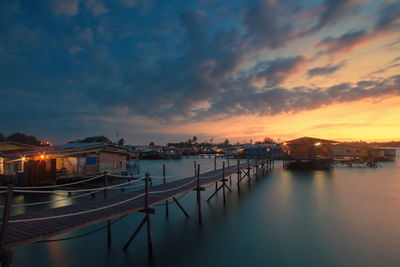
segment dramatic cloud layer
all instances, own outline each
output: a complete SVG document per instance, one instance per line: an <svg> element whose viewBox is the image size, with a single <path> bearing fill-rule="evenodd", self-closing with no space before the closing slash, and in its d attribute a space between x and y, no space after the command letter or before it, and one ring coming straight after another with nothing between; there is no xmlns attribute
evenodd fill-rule
<svg viewBox="0 0 400 267"><path fill-rule="evenodd" d="M309 70L308 71L308 76L311 77L318 76L322 76L329 75L334 73L344 66L344 62L339 63L341 64L334 65L330 65L322 67L316 67Z"/></svg>
<svg viewBox="0 0 400 267"><path fill-rule="evenodd" d="M0 127L6 131L22 130L40 134L47 131L73 136L99 131L111 132L117 128L151 132L151 124L180 124L225 118L243 114L269 115L315 109L324 105L399 94L399 78L396 74L398 58L393 51L399 44L394 41L400 30L400 4L395 1L326 0L322 1L267 0L245 1L155 1L123 0L116 1L88 0L44 0L33 3L14 1L1 1L0 9L0 112L4 115ZM386 49L391 61L379 69L375 67L346 80L346 75L338 82L333 80L324 85L315 85L315 79L351 70L355 61L343 59L357 48L365 47L375 42L391 46Z"/></svg>

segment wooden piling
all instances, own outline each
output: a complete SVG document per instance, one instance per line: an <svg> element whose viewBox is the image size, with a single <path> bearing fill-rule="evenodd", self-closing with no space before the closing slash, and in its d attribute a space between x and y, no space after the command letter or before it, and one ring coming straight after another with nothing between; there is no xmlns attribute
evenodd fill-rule
<svg viewBox="0 0 400 267"><path fill-rule="evenodd" d="M167 199L165 202L166 207L165 205L165 214L168 219L169 215L169 204ZM166 184L166 168L164 163L163 166L163 183Z"/></svg>
<svg viewBox="0 0 400 267"><path fill-rule="evenodd" d="M223 161L222 175L222 179L223 187L222 185L223 193L223 202L225 206L226 203L225 190L226 186L225 177L225 161Z"/></svg>
<svg viewBox="0 0 400 267"><path fill-rule="evenodd" d="M247 167L248 165L247 169L248 173L247 171L248 181L249 186L250 184L250 182L251 170L249 158L247 158Z"/></svg>
<svg viewBox="0 0 400 267"><path fill-rule="evenodd" d="M259 170L258 165L258 157L257 155L255 162L255 172L256 180L258 180L258 174Z"/></svg>
<svg viewBox="0 0 400 267"><path fill-rule="evenodd" d="M218 156L214 155L214 170L216 170L216 163L217 157ZM218 181L216 181L215 184L215 192L219 191L218 190Z"/></svg>
<svg viewBox="0 0 400 267"><path fill-rule="evenodd" d="M151 226L151 220L149 210L149 206L148 202L149 196L149 183L151 178L149 173L146 173L145 186L145 207L147 226L147 239L148 251L148 255L149 261L152 261L153 257L152 237Z"/></svg>
<svg viewBox="0 0 400 267"><path fill-rule="evenodd" d="M108 248L111 248L112 240L111 224L111 220L107 220L107 244ZM108 197L108 192L107 188L108 186L108 182L109 174L106 172L104 176L104 199L107 199Z"/></svg>
<svg viewBox="0 0 400 267"><path fill-rule="evenodd" d="M9 224L10 215L12 206L14 185L10 184L7 187L7 192L3 213L3 217L1 230L0 235L0 256L1 262L3 267L6 266L6 267L11 266L13 253L9 250L5 249L5 245L7 229Z"/></svg>
<svg viewBox="0 0 400 267"><path fill-rule="evenodd" d="M202 221L201 204L200 186L200 164L198 164L197 167L197 198L198 214L198 220L200 224Z"/></svg>

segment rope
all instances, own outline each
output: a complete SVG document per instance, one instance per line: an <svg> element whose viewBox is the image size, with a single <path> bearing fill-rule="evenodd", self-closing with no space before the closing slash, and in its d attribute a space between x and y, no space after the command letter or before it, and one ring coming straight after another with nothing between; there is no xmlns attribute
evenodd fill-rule
<svg viewBox="0 0 400 267"><path fill-rule="evenodd" d="M78 184L94 180L100 178L104 176L104 174L100 175L87 179L75 182L68 183L59 185L39 186L38 186L20 187L14 187L14 189L30 189L47 188L54 188L61 187ZM8 188L6 187L0 187L1 188Z"/></svg>
<svg viewBox="0 0 400 267"><path fill-rule="evenodd" d="M127 186L119 188L118 187L114 188L110 188L110 189L115 190L123 189L132 188L140 187L144 186L144 184L141 184L137 185Z"/></svg>
<svg viewBox="0 0 400 267"><path fill-rule="evenodd" d="M106 209L112 207L117 206L130 201L141 197L145 195L145 193L143 193L135 197L128 199L109 205L93 209L89 210L72 213L60 215L51 216L45 217L36 218L24 219L16 220L12 220L8 221L11 223L26 222L36 221L53 219L62 218L79 215L88 213L100 210Z"/></svg>
<svg viewBox="0 0 400 267"><path fill-rule="evenodd" d="M135 177L133 176L129 176L119 175L111 174L108 176L118 178L130 178L135 179Z"/></svg>
<svg viewBox="0 0 400 267"><path fill-rule="evenodd" d="M102 189L94 192L90 192L85 194L83 194L76 196L68 197L60 199L47 201L38 202L30 203L14 204L10 206L14 207L21 207L30 206L47 204L54 203L67 200L72 199L78 198L93 194L103 191ZM4 208L4 206L0 206L0 208Z"/></svg>
<svg viewBox="0 0 400 267"><path fill-rule="evenodd" d="M136 180L130 181L123 183L110 186L106 187L102 187L105 189L116 189L114 188L121 189L116 187L118 187L133 183L137 182L138 181L145 179L145 178L146 177L140 179L140 180Z"/></svg>
<svg viewBox="0 0 400 267"><path fill-rule="evenodd" d="M98 190L111 189L115 187L123 185L128 184L139 181L145 179L145 177L142 178L124 183L110 186L106 187L101 187L86 189L68 190L62 190L63 193L64 192L68 193L85 192L89 192ZM37 190L14 190L14 192L23 193L29 193L44 194L48 194L53 193L56 191ZM57 190L60 191L62 191L61 190Z"/></svg>
<svg viewBox="0 0 400 267"><path fill-rule="evenodd" d="M93 234L102 230L108 227L108 225L105 225L89 232L82 234L70 237L56 239L52 239L39 241L35 242L37 243L45 243L63 241L70 240L87 236L91 234ZM116 220L110 223L110 225L112 225L116 223L127 216L128 215L124 215L122 216Z"/></svg>
<svg viewBox="0 0 400 267"><path fill-rule="evenodd" d="M110 186L109 187L97 188L95 188L99 190L91 192L85 194L81 194L81 195L63 198L61 199L46 201L30 203L14 204L10 206L17 207L21 207L30 206L47 204L54 203L67 200L69 199L73 199L83 197L88 195L95 194L104 190L105 189L121 189L119 188L115 188L115 187L127 184L138 181L139 180L134 180L136 181L131 181L126 183ZM4 208L4 206L0 206L0 208ZM138 185L134 186L137 187ZM140 178L143 179L145 178Z"/></svg>
<svg viewBox="0 0 400 267"><path fill-rule="evenodd" d="M187 183L184 184L174 188L165 190L157 191L152 191L148 193L150 194L155 194L162 193L166 192L173 191L180 188L185 186L197 180L197 178L196 178L192 180Z"/></svg>
<svg viewBox="0 0 400 267"><path fill-rule="evenodd" d="M45 194L49 194L54 193L54 191L36 190L14 190L14 192L21 193L28 193ZM101 188L90 188L91 189L86 189L68 190L63 190L61 191L69 193L80 192L86 192L95 191L99 189ZM100 187L102 188L100 189L104 189L104 187Z"/></svg>

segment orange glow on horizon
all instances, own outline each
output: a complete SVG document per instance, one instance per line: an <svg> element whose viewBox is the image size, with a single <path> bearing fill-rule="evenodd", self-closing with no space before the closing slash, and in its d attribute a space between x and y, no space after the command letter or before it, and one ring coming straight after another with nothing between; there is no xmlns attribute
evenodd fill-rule
<svg viewBox="0 0 400 267"><path fill-rule="evenodd" d="M400 140L400 96L376 99L371 98L359 101L335 104L324 106L318 109L303 111L295 113L287 113L270 116L260 116L248 115L238 116L219 121L200 122L163 129L163 133L170 134L176 134L184 132L187 134L200 135L198 129L201 129L201 136L213 136L215 141L222 141L226 138L233 142L253 141L262 140L267 136L277 140L283 141L305 136L310 136L325 139L333 139L339 141L395 141Z"/></svg>

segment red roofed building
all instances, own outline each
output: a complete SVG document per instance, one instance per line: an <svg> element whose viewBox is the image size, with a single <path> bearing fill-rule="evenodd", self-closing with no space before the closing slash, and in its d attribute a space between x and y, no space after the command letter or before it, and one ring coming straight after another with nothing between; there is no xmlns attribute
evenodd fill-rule
<svg viewBox="0 0 400 267"><path fill-rule="evenodd" d="M332 148L331 150L332 145L337 143L336 141L330 140L321 139L309 137L301 137L303 138L294 139L283 143L284 150L291 158L300 159L305 159L328 158L332 158Z"/></svg>

